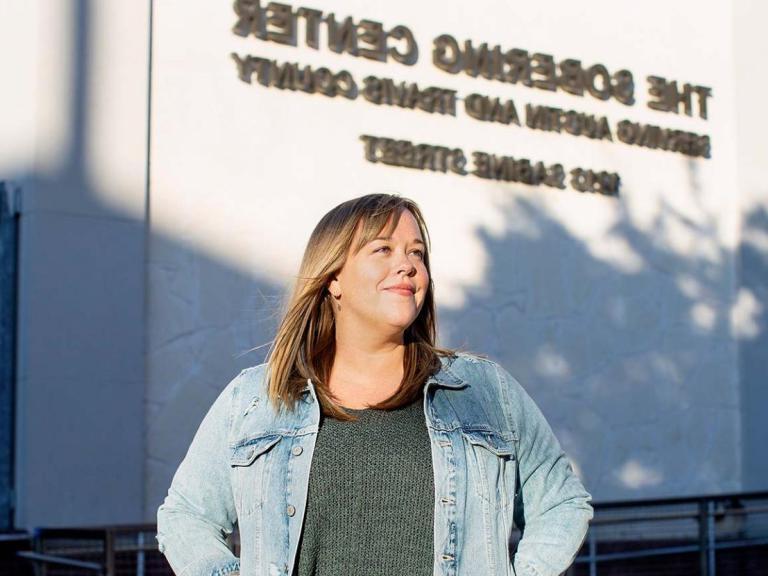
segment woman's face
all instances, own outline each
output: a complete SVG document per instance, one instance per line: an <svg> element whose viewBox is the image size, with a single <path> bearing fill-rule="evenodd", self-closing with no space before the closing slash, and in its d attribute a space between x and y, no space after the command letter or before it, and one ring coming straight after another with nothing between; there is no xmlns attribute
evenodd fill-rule
<svg viewBox="0 0 768 576"><path fill-rule="evenodd" d="M397 226L389 238L383 237L384 232L367 244L356 254L349 254L341 271L329 285L329 289L334 296L337 327L341 324L345 329L358 327L384 331L404 331L417 317L423 304L429 283L429 276L424 260L425 246L416 219L407 208L401 215ZM352 246L359 236L359 228Z"/></svg>

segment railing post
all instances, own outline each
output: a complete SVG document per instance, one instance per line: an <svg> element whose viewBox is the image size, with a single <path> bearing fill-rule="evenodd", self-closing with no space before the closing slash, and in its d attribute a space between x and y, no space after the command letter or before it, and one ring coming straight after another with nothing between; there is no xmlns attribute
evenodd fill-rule
<svg viewBox="0 0 768 576"><path fill-rule="evenodd" d="M595 530L591 528L588 533L589 553L589 570L590 576L597 576L596 545L596 537L594 536Z"/></svg>
<svg viewBox="0 0 768 576"><path fill-rule="evenodd" d="M16 373L16 333L18 266L18 224L20 208L20 190L8 182L0 181L0 531L11 530L14 524L14 510L16 506L14 467Z"/></svg>
<svg viewBox="0 0 768 576"><path fill-rule="evenodd" d="M707 504L707 518L708 550L708 576L715 576L716 572L716 563L715 559L716 547L716 537L714 521L714 510L715 502L711 499Z"/></svg>
<svg viewBox="0 0 768 576"><path fill-rule="evenodd" d="M115 563L115 558L114 535L113 531L109 529L105 529L105 536L104 544L105 550L105 576L116 576Z"/></svg>
<svg viewBox="0 0 768 576"><path fill-rule="evenodd" d="M709 576L709 565L708 544L709 539L708 506L708 502L704 499L699 500L699 515L698 519L699 527L699 544L700 572L700 576Z"/></svg>
<svg viewBox="0 0 768 576"><path fill-rule="evenodd" d="M145 534L142 530L137 533L137 546L138 550L137 555L137 565L136 576L145 576Z"/></svg>
<svg viewBox="0 0 768 576"><path fill-rule="evenodd" d="M43 539L40 530L34 530L34 543L33 548L36 553L41 554L45 552ZM34 572L35 576L46 576L47 570L47 566L45 563L36 561L34 564Z"/></svg>

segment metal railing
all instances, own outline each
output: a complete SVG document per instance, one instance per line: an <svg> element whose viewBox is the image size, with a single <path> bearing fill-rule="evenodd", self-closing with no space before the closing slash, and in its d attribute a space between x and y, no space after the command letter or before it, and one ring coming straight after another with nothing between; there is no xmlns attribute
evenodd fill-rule
<svg viewBox="0 0 768 576"><path fill-rule="evenodd" d="M595 503L595 515L584 545L568 574L572 576L654 575L663 574L706 576L768 575L768 492L757 492L629 502Z"/></svg>
<svg viewBox="0 0 768 576"><path fill-rule="evenodd" d="M32 550L18 551L17 555L32 563L34 576L144 576L173 575L171 570L157 548L155 524L137 524L86 528L43 528L35 530L31 536Z"/></svg>
<svg viewBox="0 0 768 576"><path fill-rule="evenodd" d="M668 574L679 576L751 576L768 575L768 492L762 492L627 502L595 503L595 515L585 542L573 565L567 572L567 576L646 576ZM30 563L34 576L172 576L171 570L157 548L155 523L80 529L39 529L29 536L31 549L15 552ZM239 554L239 537L236 530L230 540L234 553Z"/></svg>

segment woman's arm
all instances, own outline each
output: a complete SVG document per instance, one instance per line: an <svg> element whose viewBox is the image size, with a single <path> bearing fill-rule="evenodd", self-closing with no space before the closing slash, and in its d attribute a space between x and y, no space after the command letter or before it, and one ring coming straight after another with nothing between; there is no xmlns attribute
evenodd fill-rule
<svg viewBox="0 0 768 576"><path fill-rule="evenodd" d="M237 519L231 488L229 472L229 451L227 441L236 376L220 394L204 418L197 431L185 457L174 475L168 494L157 511L157 538L160 552L164 554L176 576L230 576L239 572L239 560L232 552L224 539L232 532Z"/></svg>
<svg viewBox="0 0 768 576"><path fill-rule="evenodd" d="M523 388L505 369L496 365L505 405L519 437L517 458L520 487L515 499L515 522L522 531L514 561L516 576L558 576L571 565L586 536L589 522L593 516L591 497L573 471L572 466L539 408Z"/></svg>

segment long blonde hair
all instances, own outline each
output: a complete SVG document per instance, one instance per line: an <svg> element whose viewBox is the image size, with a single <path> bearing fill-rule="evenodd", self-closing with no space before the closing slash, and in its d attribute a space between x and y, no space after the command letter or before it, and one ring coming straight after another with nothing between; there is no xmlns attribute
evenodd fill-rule
<svg viewBox="0 0 768 576"><path fill-rule="evenodd" d="M425 380L440 368L440 356L454 356L455 351L436 347L436 315L433 284L429 261L430 242L426 225L421 211L414 201L394 194L370 194L341 203L323 216L314 229L307 244L295 283L267 358L268 366L268 395L277 408L283 401L292 411L310 377L314 383L322 413L341 420L355 420L329 394L328 383L335 354L335 323L328 283L341 271L350 249L355 253L378 235L391 218L387 236L395 229L404 210L409 210L415 218L426 244L423 261L430 276L429 283L419 315L405 331L404 373L399 389L392 397L370 407L380 409L393 409L410 403L420 395ZM351 246L359 225L360 235L356 246Z"/></svg>

